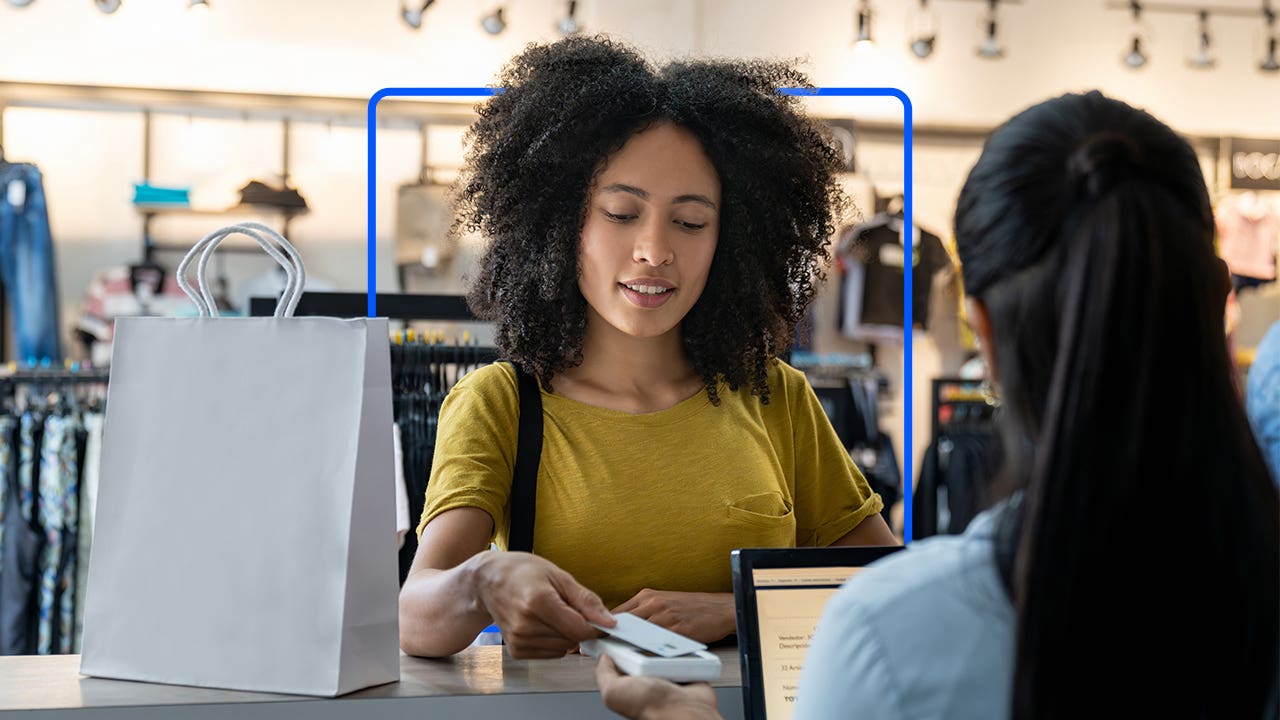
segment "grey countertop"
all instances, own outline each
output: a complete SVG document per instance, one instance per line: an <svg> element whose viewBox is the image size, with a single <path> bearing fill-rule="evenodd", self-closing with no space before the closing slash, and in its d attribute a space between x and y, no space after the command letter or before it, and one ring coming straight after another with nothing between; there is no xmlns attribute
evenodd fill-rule
<svg viewBox="0 0 1280 720"><path fill-rule="evenodd" d="M93 718L103 720L119 718L358 718L364 720L413 717L476 720L489 717L564 718L615 717L602 706L594 680L594 659L574 655L554 660L520 661L508 657L500 646L476 646L448 659L425 659L401 655L400 682L373 687L330 699L91 678L79 674L80 658L76 655L0 657L0 716ZM714 684L721 712L727 718L742 718L740 670L735 647L714 649L722 664L721 679Z"/></svg>

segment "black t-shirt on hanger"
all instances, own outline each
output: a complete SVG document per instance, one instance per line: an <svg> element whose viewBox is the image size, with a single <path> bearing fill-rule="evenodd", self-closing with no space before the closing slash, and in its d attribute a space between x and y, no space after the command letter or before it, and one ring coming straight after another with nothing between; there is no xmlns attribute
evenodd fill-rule
<svg viewBox="0 0 1280 720"><path fill-rule="evenodd" d="M889 224L881 224L862 228L852 245L850 253L853 258L862 263L865 269L864 273L860 323L866 325L888 325L902 327L904 319L904 301L905 250L899 231ZM950 258L938 237L920 229L920 242L915 245L912 260L913 284L912 292L913 324L924 329L928 329L928 312L934 274L951 266Z"/></svg>

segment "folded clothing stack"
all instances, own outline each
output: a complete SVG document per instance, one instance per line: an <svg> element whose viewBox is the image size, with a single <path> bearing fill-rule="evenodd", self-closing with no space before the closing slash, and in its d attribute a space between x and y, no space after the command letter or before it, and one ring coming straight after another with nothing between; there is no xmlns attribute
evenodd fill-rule
<svg viewBox="0 0 1280 720"><path fill-rule="evenodd" d="M254 179L240 189L241 204L248 205L265 205L286 208L306 209L308 205L297 189L286 186L282 188L275 188Z"/></svg>
<svg viewBox="0 0 1280 720"><path fill-rule="evenodd" d="M133 201L134 205L160 205L176 207L190 207L189 187L167 187L159 186L148 183L135 183Z"/></svg>

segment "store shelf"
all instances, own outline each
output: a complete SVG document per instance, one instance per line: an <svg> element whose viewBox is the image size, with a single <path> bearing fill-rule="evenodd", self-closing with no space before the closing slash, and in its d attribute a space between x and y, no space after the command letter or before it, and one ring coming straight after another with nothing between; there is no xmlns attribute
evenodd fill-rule
<svg viewBox="0 0 1280 720"><path fill-rule="evenodd" d="M249 204L232 206L224 209L212 209L187 207L158 204L134 204L135 209L141 214L154 216L163 215L220 216L234 216L270 214L294 217L309 214L309 208L296 208L268 205Z"/></svg>

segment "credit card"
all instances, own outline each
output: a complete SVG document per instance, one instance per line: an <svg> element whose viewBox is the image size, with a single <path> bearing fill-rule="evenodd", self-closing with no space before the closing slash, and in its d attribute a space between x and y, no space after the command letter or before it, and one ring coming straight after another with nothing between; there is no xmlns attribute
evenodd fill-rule
<svg viewBox="0 0 1280 720"><path fill-rule="evenodd" d="M610 636L663 657L676 657L707 649L706 645L669 630L630 613L620 613L613 616L617 622L616 627L610 628L592 624L597 628Z"/></svg>

